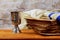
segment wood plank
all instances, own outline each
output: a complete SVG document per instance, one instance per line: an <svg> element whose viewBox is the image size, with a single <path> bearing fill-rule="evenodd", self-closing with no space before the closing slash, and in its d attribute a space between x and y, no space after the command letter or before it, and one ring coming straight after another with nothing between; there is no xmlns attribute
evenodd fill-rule
<svg viewBox="0 0 60 40"><path fill-rule="evenodd" d="M22 30L22 33L17 33L17 34L12 32L12 30L0 30L0 39L60 39L60 36L44 36L36 34L32 29L27 29L29 30Z"/></svg>

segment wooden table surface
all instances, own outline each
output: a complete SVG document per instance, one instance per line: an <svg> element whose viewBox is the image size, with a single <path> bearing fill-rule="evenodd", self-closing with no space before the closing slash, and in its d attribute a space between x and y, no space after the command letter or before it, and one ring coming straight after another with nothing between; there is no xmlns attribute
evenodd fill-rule
<svg viewBox="0 0 60 40"><path fill-rule="evenodd" d="M0 30L0 39L60 39L60 36L44 36L36 34L32 29L25 29L27 30L22 30L22 33L17 33L17 34L12 32L11 30Z"/></svg>

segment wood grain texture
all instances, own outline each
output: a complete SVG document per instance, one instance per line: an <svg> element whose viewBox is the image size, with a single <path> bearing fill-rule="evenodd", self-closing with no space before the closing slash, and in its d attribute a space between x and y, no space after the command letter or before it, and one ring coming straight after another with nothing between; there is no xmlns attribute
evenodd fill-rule
<svg viewBox="0 0 60 40"><path fill-rule="evenodd" d="M25 29L27 30L22 30L22 33L17 34L12 32L11 30L0 30L0 39L60 39L60 36L44 36L36 34L32 29Z"/></svg>

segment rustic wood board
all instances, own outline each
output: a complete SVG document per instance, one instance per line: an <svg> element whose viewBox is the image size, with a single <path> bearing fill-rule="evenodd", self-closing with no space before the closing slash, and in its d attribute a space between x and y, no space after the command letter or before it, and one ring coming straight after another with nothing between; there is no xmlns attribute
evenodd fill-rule
<svg viewBox="0 0 60 40"><path fill-rule="evenodd" d="M17 34L12 32L11 30L0 30L0 39L60 39L60 36L44 36L36 34L32 29L25 29L27 30L22 30L22 33L17 33Z"/></svg>

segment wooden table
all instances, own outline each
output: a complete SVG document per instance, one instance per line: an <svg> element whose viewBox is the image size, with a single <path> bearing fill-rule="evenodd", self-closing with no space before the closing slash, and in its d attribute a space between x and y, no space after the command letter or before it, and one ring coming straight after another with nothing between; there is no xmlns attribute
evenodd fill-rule
<svg viewBox="0 0 60 40"><path fill-rule="evenodd" d="M60 39L60 36L44 36L36 34L32 29L25 29L27 30L22 30L22 33L17 33L17 34L12 32L11 30L0 30L0 39Z"/></svg>

